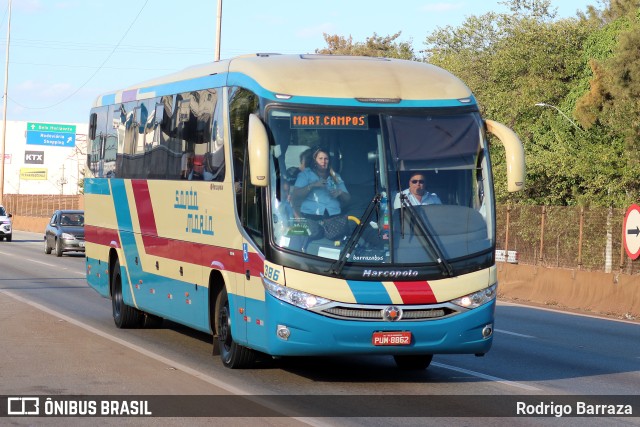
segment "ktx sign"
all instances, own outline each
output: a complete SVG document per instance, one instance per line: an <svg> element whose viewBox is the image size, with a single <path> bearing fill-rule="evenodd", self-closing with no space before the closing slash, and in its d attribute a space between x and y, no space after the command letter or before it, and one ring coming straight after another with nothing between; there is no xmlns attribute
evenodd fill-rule
<svg viewBox="0 0 640 427"><path fill-rule="evenodd" d="M53 124L43 123L35 123L27 122L27 134L26 143L29 145L43 145L65 147L74 147L75 145L76 126L74 125Z"/></svg>
<svg viewBox="0 0 640 427"><path fill-rule="evenodd" d="M25 164L44 164L44 151L25 151L25 155L24 160Z"/></svg>

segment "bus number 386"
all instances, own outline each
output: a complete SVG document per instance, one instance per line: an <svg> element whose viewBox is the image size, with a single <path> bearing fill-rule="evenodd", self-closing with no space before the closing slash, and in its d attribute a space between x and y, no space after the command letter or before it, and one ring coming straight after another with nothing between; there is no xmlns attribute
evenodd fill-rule
<svg viewBox="0 0 640 427"><path fill-rule="evenodd" d="M264 268L264 274L266 278L274 281L278 281L280 272L280 270L274 269L274 268L267 265L265 265Z"/></svg>

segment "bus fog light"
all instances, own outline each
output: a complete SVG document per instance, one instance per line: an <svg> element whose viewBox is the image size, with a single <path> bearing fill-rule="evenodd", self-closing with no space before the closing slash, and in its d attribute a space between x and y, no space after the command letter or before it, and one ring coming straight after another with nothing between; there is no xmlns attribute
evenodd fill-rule
<svg viewBox="0 0 640 427"><path fill-rule="evenodd" d="M492 335L493 331L493 327L492 324L488 324L483 328L482 333L483 338L488 338Z"/></svg>
<svg viewBox="0 0 640 427"><path fill-rule="evenodd" d="M289 340L288 339L290 335L290 331L287 326L283 325L278 325L277 328L277 335L280 339L287 340Z"/></svg>

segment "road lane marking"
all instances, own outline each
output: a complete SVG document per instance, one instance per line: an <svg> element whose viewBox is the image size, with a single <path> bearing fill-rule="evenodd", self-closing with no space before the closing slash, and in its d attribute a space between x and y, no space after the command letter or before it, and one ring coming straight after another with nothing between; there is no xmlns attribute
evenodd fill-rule
<svg viewBox="0 0 640 427"><path fill-rule="evenodd" d="M21 256L10 253L5 253L4 251L0 251L0 254L9 256L18 257L29 262L41 264L50 267L58 269L63 270L69 271L82 276L86 276L84 271L80 271L80 272L75 268L71 269L68 267L62 267L62 269L59 265L41 261L31 258L25 258Z"/></svg>
<svg viewBox="0 0 640 427"><path fill-rule="evenodd" d="M440 363L436 362L432 362L431 365L455 371L469 375L487 380L497 382L509 386L519 388L530 391L542 391L541 389L521 383L508 380L474 371L469 370L462 368L450 365Z"/></svg>
<svg viewBox="0 0 640 427"><path fill-rule="evenodd" d="M164 357L90 326L50 308L22 297L12 292L6 290L0 289L1 293L46 313L56 317L96 335L126 347L130 349L199 379L232 394L238 395L249 396L247 398L274 410L283 410L259 397L252 399L253 393L249 391L236 387L212 377L171 359ZM336 425L328 423L323 420L309 417L287 417L315 427L327 427Z"/></svg>
<svg viewBox="0 0 640 427"><path fill-rule="evenodd" d="M498 329L494 329L495 332L497 332L515 336L526 338L537 338L529 335L521 334L509 331Z"/></svg>
<svg viewBox="0 0 640 427"><path fill-rule="evenodd" d="M83 323L73 318L38 303L29 300L9 291L4 290L0 290L4 294L17 300L65 321L81 328L89 332L138 352L149 357L187 373L213 385L234 394L243 395L250 395L251 393L245 390L232 386L180 363L154 353L143 348Z"/></svg>
<svg viewBox="0 0 640 427"><path fill-rule="evenodd" d="M636 320L632 320L620 319L602 315L593 314L578 312L564 311L560 309L555 309L546 307L542 307L535 305L531 305L511 302L509 301L497 301L497 305L520 307L535 310L547 311L556 313L561 314L575 316L584 317L601 320L605 320L622 323L638 325L640 323Z"/></svg>

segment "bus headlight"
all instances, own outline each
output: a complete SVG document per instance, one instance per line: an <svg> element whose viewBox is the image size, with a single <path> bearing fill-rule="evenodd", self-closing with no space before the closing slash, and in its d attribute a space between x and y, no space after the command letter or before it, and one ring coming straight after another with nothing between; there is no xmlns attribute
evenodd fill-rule
<svg viewBox="0 0 640 427"><path fill-rule="evenodd" d="M489 302L496 298L497 283L489 287L465 296L452 300L451 302L462 307L470 309L476 308Z"/></svg>
<svg viewBox="0 0 640 427"><path fill-rule="evenodd" d="M261 274L263 284L267 292L271 295L280 300L304 309L312 309L322 305L327 304L332 301L327 299L311 294L286 287L281 285L266 278Z"/></svg>

